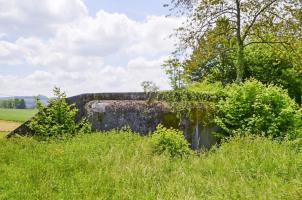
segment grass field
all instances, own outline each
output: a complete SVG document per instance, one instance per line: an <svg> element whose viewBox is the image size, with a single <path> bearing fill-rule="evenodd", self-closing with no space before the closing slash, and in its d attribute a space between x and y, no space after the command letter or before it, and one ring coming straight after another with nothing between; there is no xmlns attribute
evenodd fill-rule
<svg viewBox="0 0 302 200"><path fill-rule="evenodd" d="M198 155L193 155L183 160L173 160L164 155L158 156L152 154L149 145L150 141L148 137L142 137L128 133L118 133L112 132L108 134L96 134L79 136L69 141L47 143L28 138L17 138L13 140L0 139L0 199L151 199L266 199L302 199L302 152L286 143L279 143L263 138L250 139L252 138L234 139L209 152Z"/></svg>
<svg viewBox="0 0 302 200"><path fill-rule="evenodd" d="M0 109L0 120L7 121L24 122L31 118L32 117L37 113L37 110L33 109Z"/></svg>
<svg viewBox="0 0 302 200"><path fill-rule="evenodd" d="M0 131L0 139L4 138L4 137L9 133L5 132Z"/></svg>

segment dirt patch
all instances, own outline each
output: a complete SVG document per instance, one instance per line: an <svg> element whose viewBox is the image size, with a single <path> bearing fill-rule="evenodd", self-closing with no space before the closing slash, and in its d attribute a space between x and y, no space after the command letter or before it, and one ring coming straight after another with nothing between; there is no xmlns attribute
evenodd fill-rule
<svg viewBox="0 0 302 200"><path fill-rule="evenodd" d="M20 126L21 124L21 123L6 121L4 121L0 120L0 132L9 132L14 130Z"/></svg>

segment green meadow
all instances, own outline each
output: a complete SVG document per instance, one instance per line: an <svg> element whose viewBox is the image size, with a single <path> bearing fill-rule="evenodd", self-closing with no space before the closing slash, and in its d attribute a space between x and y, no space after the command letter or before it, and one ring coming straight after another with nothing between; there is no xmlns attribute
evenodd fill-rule
<svg viewBox="0 0 302 200"><path fill-rule="evenodd" d="M27 121L28 120L32 117L37 113L37 110L35 109L0 109L0 120L6 121L23 122Z"/></svg>
<svg viewBox="0 0 302 200"><path fill-rule="evenodd" d="M0 130L0 139L4 138L7 134L7 132L1 132Z"/></svg>
<svg viewBox="0 0 302 200"><path fill-rule="evenodd" d="M0 140L0 199L151 199L274 199L302 199L302 152L298 147L288 142L278 142L262 137L253 138L249 137L241 138L234 138L221 144L219 148L214 147L210 152L193 153L188 158L178 159L172 159L164 154L160 156L152 154L150 147L150 138L141 136L126 132L111 131L106 133L99 133L88 135L81 135L67 141L39 142L31 138L17 138L9 140L4 139Z"/></svg>

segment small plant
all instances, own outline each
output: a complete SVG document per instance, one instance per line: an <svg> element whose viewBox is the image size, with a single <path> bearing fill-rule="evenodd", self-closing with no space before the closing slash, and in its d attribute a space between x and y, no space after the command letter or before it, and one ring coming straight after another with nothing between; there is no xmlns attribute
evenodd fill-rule
<svg viewBox="0 0 302 200"><path fill-rule="evenodd" d="M223 130L222 134L225 136L229 136L237 134L255 134L263 135L275 138L282 138L287 137L292 138L296 138L300 135L301 129L301 114L294 100L289 97L287 91L279 87L272 85L266 85L256 80L249 80L241 84L232 84L226 88L226 98L221 100L218 105L219 112L216 118L216 122Z"/></svg>
<svg viewBox="0 0 302 200"><path fill-rule="evenodd" d="M143 81L141 84L142 87L144 92L147 93L155 93L159 91L159 88L154 82L150 81Z"/></svg>
<svg viewBox="0 0 302 200"><path fill-rule="evenodd" d="M179 60L179 59L171 57L164 61L163 65L162 65L170 81L171 86L174 90L182 88L184 85L184 76L185 78L184 71L184 63Z"/></svg>
<svg viewBox="0 0 302 200"><path fill-rule="evenodd" d="M169 129L166 128L162 125L158 125L155 132L154 133L151 137L152 141L152 145L153 153L158 154L162 154L166 153L167 154L173 158L180 157L184 157L190 154L190 151L189 144L180 131L171 128Z"/></svg>
<svg viewBox="0 0 302 200"><path fill-rule="evenodd" d="M55 138L58 139L63 139L75 136L75 135L83 133L91 133L91 125L86 119L82 119L79 124L75 122L75 117L78 111L74 105L68 105L66 101L66 97L65 93L61 92L59 88L55 87L53 91L56 98L50 100L49 105L44 107L38 98L36 104L38 109L38 113L31 121L29 125L30 128L34 133L37 138L41 140L47 140Z"/></svg>

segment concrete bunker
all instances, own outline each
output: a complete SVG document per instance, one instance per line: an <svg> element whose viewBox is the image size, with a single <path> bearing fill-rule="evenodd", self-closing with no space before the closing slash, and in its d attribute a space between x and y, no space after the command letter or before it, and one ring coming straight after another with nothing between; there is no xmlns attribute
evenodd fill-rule
<svg viewBox="0 0 302 200"><path fill-rule="evenodd" d="M117 129L127 127L142 135L146 135L154 131L158 124L162 124L168 128L172 127L177 128L183 131L186 138L190 143L193 149L208 148L213 145L216 141L212 133L217 130L217 127L213 125L205 126L198 123L192 124L190 120L184 118L180 120L175 113L171 112L167 103L163 101L156 101L150 102L149 99L151 94L141 93L100 93L98 94L84 94L68 98L67 101L70 104L75 104L79 111L78 111L76 119L78 121L83 117L87 118L92 125L93 131L105 131L113 129ZM9 137L15 134L24 135L34 135L28 127L28 122L26 122L10 134Z"/></svg>

